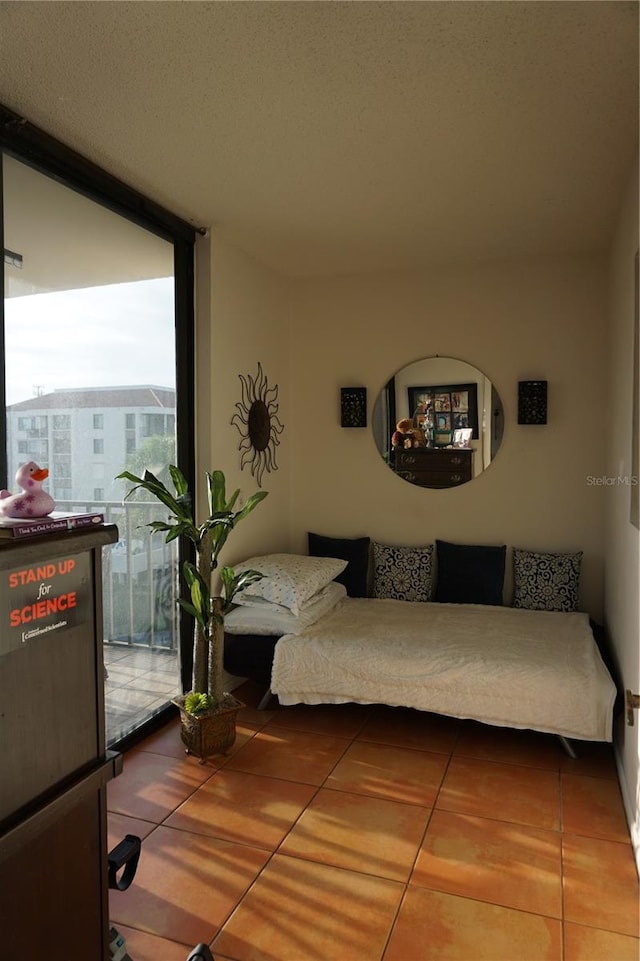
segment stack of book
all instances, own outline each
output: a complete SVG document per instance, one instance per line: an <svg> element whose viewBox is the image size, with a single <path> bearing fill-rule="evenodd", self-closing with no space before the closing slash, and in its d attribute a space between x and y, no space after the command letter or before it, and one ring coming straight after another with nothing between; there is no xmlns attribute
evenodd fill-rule
<svg viewBox="0 0 640 961"><path fill-rule="evenodd" d="M54 511L45 517L35 518L10 518L0 517L0 538L20 538L38 535L64 532L98 526L104 524L104 514L99 511L81 513Z"/></svg>

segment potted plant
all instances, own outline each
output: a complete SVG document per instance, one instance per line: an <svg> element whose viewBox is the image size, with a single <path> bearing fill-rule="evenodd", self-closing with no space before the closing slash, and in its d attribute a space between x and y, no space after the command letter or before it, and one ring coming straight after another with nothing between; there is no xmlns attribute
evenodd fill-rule
<svg viewBox="0 0 640 961"><path fill-rule="evenodd" d="M197 525L193 515L193 502L185 477L176 466L170 465L169 470L175 493L147 469L141 478L126 470L117 476L136 485L125 495L125 501L140 488L157 499L170 511L167 521L156 520L146 525L154 531L165 533L166 543L182 536L192 543L195 550L196 563L186 560L182 572L191 599L180 598L179 603L194 619L192 691L172 701L180 710L182 739L188 753L194 753L202 762L210 755L227 751L235 741L236 716L243 703L223 691L224 616L231 608L236 594L263 576L259 571L249 570L236 574L231 567L222 567L218 570L222 590L220 594L212 594L212 575L218 568L219 555L231 532L268 494L264 490L250 496L240 510L234 511L240 492L238 488L227 501L225 476L221 471L207 472L209 516Z"/></svg>

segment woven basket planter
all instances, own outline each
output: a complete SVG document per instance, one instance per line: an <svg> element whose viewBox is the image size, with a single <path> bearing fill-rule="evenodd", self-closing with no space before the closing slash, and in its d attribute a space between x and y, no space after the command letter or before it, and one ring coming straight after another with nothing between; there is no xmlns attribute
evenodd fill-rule
<svg viewBox="0 0 640 961"><path fill-rule="evenodd" d="M238 711L246 705L231 695L227 694L219 705L211 711L197 715L191 714L184 709L184 697L175 698L171 701L180 710L181 726L181 738L188 753L200 758L200 764L207 758L217 754L226 754L236 741L236 720Z"/></svg>

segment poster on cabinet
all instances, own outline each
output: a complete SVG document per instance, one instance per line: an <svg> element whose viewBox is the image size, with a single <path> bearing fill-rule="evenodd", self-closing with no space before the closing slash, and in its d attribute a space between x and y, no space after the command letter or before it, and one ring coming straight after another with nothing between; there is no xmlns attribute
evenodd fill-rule
<svg viewBox="0 0 640 961"><path fill-rule="evenodd" d="M0 632L0 656L37 640L51 639L87 621L91 613L90 602L90 567L88 554L51 559L44 559L36 563L3 572L0 587L0 615L2 628Z"/></svg>

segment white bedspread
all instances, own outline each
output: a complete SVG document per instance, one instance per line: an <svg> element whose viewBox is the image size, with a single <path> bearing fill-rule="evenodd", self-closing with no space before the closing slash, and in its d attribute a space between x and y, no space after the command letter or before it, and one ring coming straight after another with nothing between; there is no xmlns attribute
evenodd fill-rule
<svg viewBox="0 0 640 961"><path fill-rule="evenodd" d="M507 727L532 729L578 739L611 741L615 686L599 654L586 614L530 611L515 608L346 598L336 609L299 634L282 636L275 648L271 689L283 705L356 702L403 706Z"/></svg>

